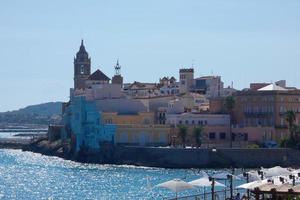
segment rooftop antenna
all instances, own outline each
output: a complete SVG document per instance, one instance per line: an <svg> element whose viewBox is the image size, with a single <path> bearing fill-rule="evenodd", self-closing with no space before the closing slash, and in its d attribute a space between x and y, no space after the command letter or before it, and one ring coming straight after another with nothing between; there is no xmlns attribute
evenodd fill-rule
<svg viewBox="0 0 300 200"><path fill-rule="evenodd" d="M119 64L119 59L117 59L117 62L115 66L114 65L115 70L115 74L118 75L120 75L121 66Z"/></svg>
<svg viewBox="0 0 300 200"><path fill-rule="evenodd" d="M233 88L233 80L231 83L231 88Z"/></svg>

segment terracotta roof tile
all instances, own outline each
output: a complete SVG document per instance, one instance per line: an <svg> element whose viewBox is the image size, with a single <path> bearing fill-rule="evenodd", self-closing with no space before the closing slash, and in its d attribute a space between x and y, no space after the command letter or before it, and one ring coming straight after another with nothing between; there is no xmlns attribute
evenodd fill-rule
<svg viewBox="0 0 300 200"><path fill-rule="evenodd" d="M108 81L111 79L108 77L102 72L98 69L99 70L97 70L92 74L89 76L88 80L99 80Z"/></svg>

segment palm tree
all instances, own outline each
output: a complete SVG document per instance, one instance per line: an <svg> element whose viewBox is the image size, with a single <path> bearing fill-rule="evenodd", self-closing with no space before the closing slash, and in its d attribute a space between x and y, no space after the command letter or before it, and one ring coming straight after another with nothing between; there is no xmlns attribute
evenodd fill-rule
<svg viewBox="0 0 300 200"><path fill-rule="evenodd" d="M235 98L232 96L228 96L227 98L226 96L225 103L225 107L230 116L230 128L229 133L230 131L229 135L230 133L230 146L232 149L232 132L231 128L233 115L233 110L235 106Z"/></svg>
<svg viewBox="0 0 300 200"><path fill-rule="evenodd" d="M285 119L288 123L289 133L290 131L290 137L289 137L291 141L290 142L294 143L296 138L295 137L295 133L294 135L296 127L294 123L295 123L296 119L296 113L294 111L290 110L286 112L285 115Z"/></svg>
<svg viewBox="0 0 300 200"><path fill-rule="evenodd" d="M178 126L179 130L179 136L181 139L182 144L185 149L186 138L187 134L187 127L183 125L179 125L181 126Z"/></svg>
<svg viewBox="0 0 300 200"><path fill-rule="evenodd" d="M202 140L203 127L201 126L197 126L199 127L194 127L193 134L197 147L198 148L201 146Z"/></svg>

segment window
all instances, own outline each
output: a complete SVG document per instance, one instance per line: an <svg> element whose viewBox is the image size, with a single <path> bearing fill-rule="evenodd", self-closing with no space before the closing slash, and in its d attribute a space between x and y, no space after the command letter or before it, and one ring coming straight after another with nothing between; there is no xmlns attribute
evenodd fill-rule
<svg viewBox="0 0 300 200"><path fill-rule="evenodd" d="M285 119L281 117L280 120L280 125L283 126L284 124Z"/></svg>
<svg viewBox="0 0 300 200"><path fill-rule="evenodd" d="M209 135L209 139L212 140L216 139L216 133L214 132L210 132Z"/></svg>
<svg viewBox="0 0 300 200"><path fill-rule="evenodd" d="M145 120L144 118L144 124L150 124L150 120L146 118ZM164 121L161 122L164 124Z"/></svg>
<svg viewBox="0 0 300 200"><path fill-rule="evenodd" d="M219 137L221 140L225 140L226 138L226 133L225 132L221 132L220 134L219 132Z"/></svg>
<svg viewBox="0 0 300 200"><path fill-rule="evenodd" d="M280 111L281 113L285 112L285 110L284 106L280 106Z"/></svg>
<svg viewBox="0 0 300 200"><path fill-rule="evenodd" d="M244 141L248 141L248 133L244 133Z"/></svg>
<svg viewBox="0 0 300 200"><path fill-rule="evenodd" d="M179 124L182 124L182 121L180 119Z"/></svg>
<svg viewBox="0 0 300 200"><path fill-rule="evenodd" d="M84 65L81 65L80 68L80 73L83 74L84 74Z"/></svg>
<svg viewBox="0 0 300 200"><path fill-rule="evenodd" d="M187 120L186 119L185 124L189 124L189 121Z"/></svg>
<svg viewBox="0 0 300 200"><path fill-rule="evenodd" d="M232 133L231 136L231 140L234 141L236 140L236 133Z"/></svg>

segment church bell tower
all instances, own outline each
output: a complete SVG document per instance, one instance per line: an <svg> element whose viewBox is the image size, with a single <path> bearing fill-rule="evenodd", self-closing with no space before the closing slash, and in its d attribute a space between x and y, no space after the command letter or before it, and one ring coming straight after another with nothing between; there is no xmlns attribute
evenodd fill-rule
<svg viewBox="0 0 300 200"><path fill-rule="evenodd" d="M91 73L91 59L88 54L83 43L83 40L81 40L81 44L79 50L76 55L76 56L74 59L74 89L85 89L85 81L87 80Z"/></svg>
<svg viewBox="0 0 300 200"><path fill-rule="evenodd" d="M121 68L120 64L119 66L119 62L117 59L117 62L115 66L114 65L115 73L115 74L112 78L112 84L117 84L121 85L122 88L123 84L123 77L122 77L120 72Z"/></svg>

